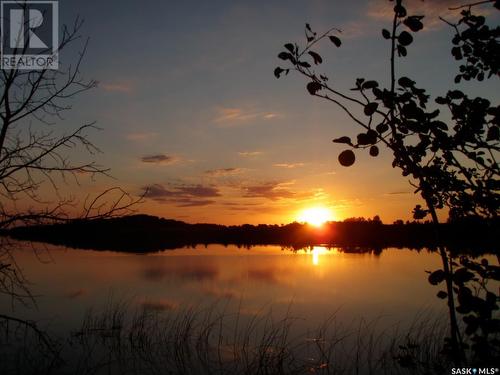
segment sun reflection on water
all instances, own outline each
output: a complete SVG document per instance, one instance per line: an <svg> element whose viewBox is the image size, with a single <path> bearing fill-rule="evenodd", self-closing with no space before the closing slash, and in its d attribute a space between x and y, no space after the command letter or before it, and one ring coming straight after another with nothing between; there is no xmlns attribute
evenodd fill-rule
<svg viewBox="0 0 500 375"><path fill-rule="evenodd" d="M320 262L320 255L323 255L331 252L325 247L321 246L314 246L311 252L312 258L312 263L314 266L318 266ZM335 251L335 249L331 251Z"/></svg>

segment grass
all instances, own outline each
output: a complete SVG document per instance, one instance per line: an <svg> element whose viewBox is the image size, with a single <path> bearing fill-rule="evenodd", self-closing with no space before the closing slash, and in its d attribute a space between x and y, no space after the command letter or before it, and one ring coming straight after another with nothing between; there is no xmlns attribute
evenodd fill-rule
<svg viewBox="0 0 500 375"><path fill-rule="evenodd" d="M242 312L229 313L226 306L220 303L212 306L182 308L169 311L159 311L152 309L133 309L128 303L110 303L99 312L89 311L79 329L66 338L54 342L57 356L45 349L27 328L0 325L0 374L179 374L185 375L238 374L288 374L439 374L451 366L440 353L447 326L445 322L423 314L404 332L397 327L381 329L379 320L368 321L360 320L347 324L340 323L334 314L318 327L300 330L297 323L305 321L291 315L290 311L279 318L271 311L262 314L248 315Z"/></svg>

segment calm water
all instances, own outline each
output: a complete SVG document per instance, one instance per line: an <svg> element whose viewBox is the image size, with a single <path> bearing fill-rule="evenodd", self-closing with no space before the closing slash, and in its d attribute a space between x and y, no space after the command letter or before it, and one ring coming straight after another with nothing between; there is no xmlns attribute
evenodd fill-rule
<svg viewBox="0 0 500 375"><path fill-rule="evenodd" d="M287 314L302 318L305 325L317 325L336 312L337 318L346 322L357 318L382 319L384 325L411 323L422 312L444 312L444 303L436 298L438 288L428 284L426 270L434 270L440 267L440 257L435 253L393 249L384 250L379 256L372 253L347 253L339 249L328 250L322 247L316 247L310 251L293 252L272 246L240 249L234 246L225 247L217 245L192 249L180 249L147 255L129 254L47 247L36 256L30 246L20 245L16 257L30 283L33 294L37 295L38 307L27 310L18 304L14 306L16 315L34 319L56 331L77 329L88 308L100 309L111 297L115 301L125 301L130 305L160 311L180 310L189 306L206 306L217 302L227 312L239 311L243 315L253 316L266 313ZM11 301L4 298L1 302L1 311L12 311Z"/></svg>

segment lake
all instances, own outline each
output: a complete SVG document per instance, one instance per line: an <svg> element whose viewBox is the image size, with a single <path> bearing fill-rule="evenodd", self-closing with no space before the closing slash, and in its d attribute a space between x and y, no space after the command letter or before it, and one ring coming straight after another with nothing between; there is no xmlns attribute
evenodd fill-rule
<svg viewBox="0 0 500 375"><path fill-rule="evenodd" d="M34 252L31 245L21 244L14 254L30 284L31 291L36 297L37 307L26 308L16 302L12 313L12 301L3 297L1 310L17 316L37 321L39 326L58 337L81 331L84 319L89 317L89 312L111 311L110 305L121 304L128 311L143 311L159 316L183 316L186 312L209 311L227 316L224 330L230 332L238 324L261 321L255 332L266 332L268 319L279 322L286 318L294 321L288 328L290 334L308 339L316 337L315 330L334 318L336 324L350 329L364 324L362 330L373 332L403 332L417 322L441 319L446 329L446 307L444 301L435 297L440 288L429 284L426 271L439 269L441 261L437 253L404 249L387 249L380 252L351 252L338 248L315 247L305 250L293 251L274 246L258 246L250 248L216 245L177 249L147 254L137 254L73 249L44 245L34 245L38 251Z"/></svg>
<svg viewBox="0 0 500 375"><path fill-rule="evenodd" d="M173 310L183 307L224 301L229 311L239 307L244 314L261 314L272 308L276 312L289 310L313 324L326 318L336 311L340 316L372 318L385 317L392 322L404 322L412 319L420 312L444 308L443 303L435 298L438 288L428 284L426 270L435 270L441 266L438 253L412 251L405 249L387 249L378 255L371 253L347 253L337 248L329 250L321 247L294 252L274 246L262 246L249 249L217 245L199 246L195 248L170 250L146 255L72 249L43 245L36 254L27 246L16 254L19 264L30 283L32 293L37 296L38 309L22 313L30 317L41 317L48 322L52 321L63 322L69 328L80 322L87 308L103 306L110 297L155 310ZM2 307L5 311L10 306L10 302Z"/></svg>

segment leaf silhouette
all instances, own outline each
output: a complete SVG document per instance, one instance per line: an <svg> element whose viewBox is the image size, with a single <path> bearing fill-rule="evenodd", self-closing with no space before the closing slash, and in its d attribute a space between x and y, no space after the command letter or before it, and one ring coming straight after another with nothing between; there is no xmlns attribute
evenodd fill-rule
<svg viewBox="0 0 500 375"><path fill-rule="evenodd" d="M405 19L403 23L413 32L417 32L423 29L423 23L421 22L422 16L410 16Z"/></svg>
<svg viewBox="0 0 500 375"><path fill-rule="evenodd" d="M309 82L306 87L308 91L311 95L315 95L317 91L319 91L322 87L320 83L313 81L311 82Z"/></svg>
<svg viewBox="0 0 500 375"><path fill-rule="evenodd" d="M402 46L406 46L410 45L413 41L413 39L412 35L408 32L406 31L402 31L398 37L398 41Z"/></svg>
<svg viewBox="0 0 500 375"><path fill-rule="evenodd" d="M373 103L368 103L364 108L364 112L366 116L372 116L376 111L378 107L378 103L372 102Z"/></svg>
<svg viewBox="0 0 500 375"><path fill-rule="evenodd" d="M276 78L280 78L281 73L285 70L280 67L276 67L274 71L274 75Z"/></svg>
<svg viewBox="0 0 500 375"><path fill-rule="evenodd" d="M337 138L333 140L334 143L349 144L350 144L351 146L352 142L350 138L351 137L343 136L344 137Z"/></svg>
<svg viewBox="0 0 500 375"><path fill-rule="evenodd" d="M317 53L313 51L308 51L309 55L313 58L315 64L317 65L322 63L322 57Z"/></svg>
<svg viewBox="0 0 500 375"><path fill-rule="evenodd" d="M330 41L335 44L336 47L340 47L342 43L340 39L338 37L334 36L329 36Z"/></svg>
<svg viewBox="0 0 500 375"><path fill-rule="evenodd" d="M339 155L338 159L340 164L345 167L348 167L354 164L355 160L355 155L353 151L351 150L346 150L339 154Z"/></svg>

